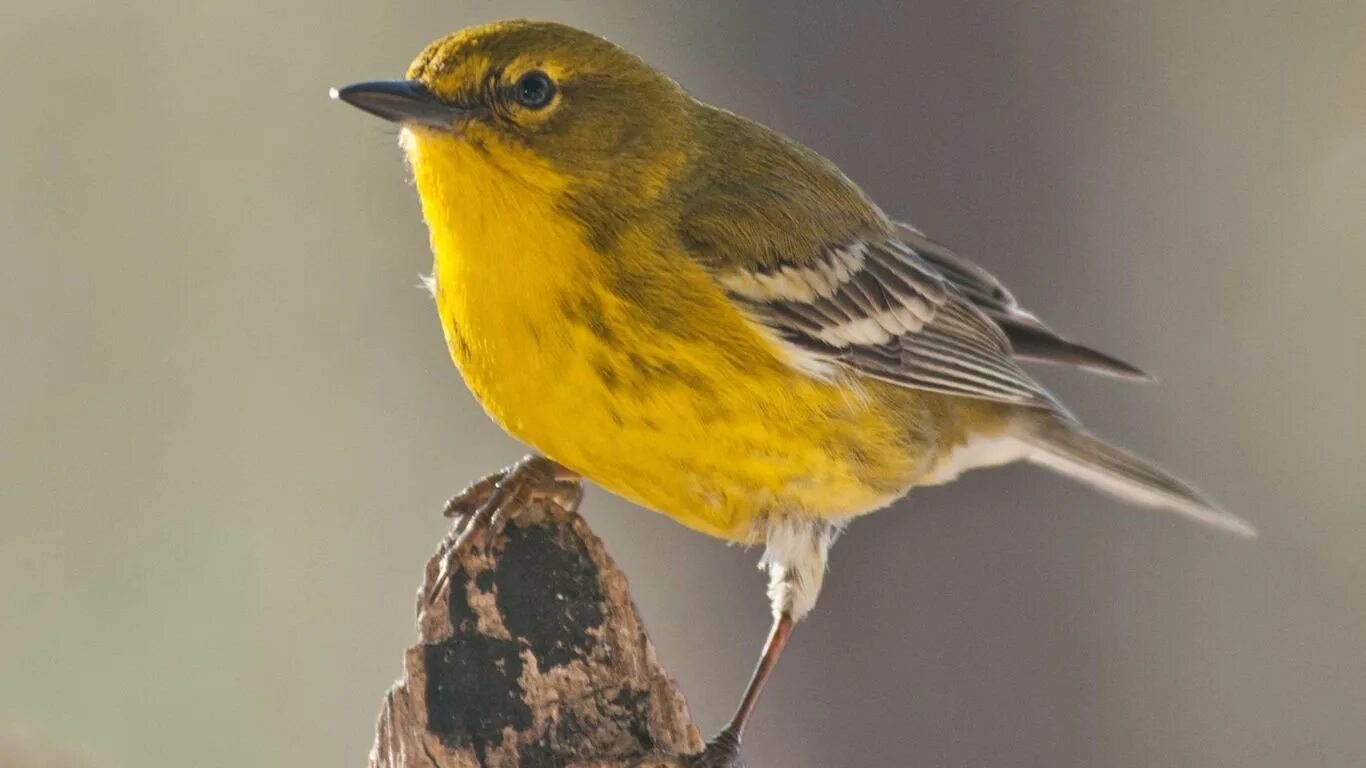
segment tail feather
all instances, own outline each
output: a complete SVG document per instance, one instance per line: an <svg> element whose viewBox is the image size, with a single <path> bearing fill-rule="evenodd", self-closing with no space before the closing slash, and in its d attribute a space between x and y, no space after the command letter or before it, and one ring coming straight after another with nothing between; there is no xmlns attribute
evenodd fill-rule
<svg viewBox="0 0 1366 768"><path fill-rule="evenodd" d="M1144 506L1164 508L1210 526L1249 538L1256 537L1256 530L1242 519L1220 509L1193 488L1143 459L1108 444L1073 424L1050 418L1020 438L1028 447L1025 459L1076 479L1126 501Z"/></svg>

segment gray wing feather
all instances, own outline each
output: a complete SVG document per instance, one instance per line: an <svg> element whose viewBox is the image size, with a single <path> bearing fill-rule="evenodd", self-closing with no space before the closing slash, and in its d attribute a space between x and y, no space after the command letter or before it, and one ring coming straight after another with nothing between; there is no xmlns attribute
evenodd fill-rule
<svg viewBox="0 0 1366 768"><path fill-rule="evenodd" d="M814 265L781 264L757 273L719 275L733 299L755 319L785 341L817 356L867 375L904 386L962 396L1035 406L1065 414L1061 406L1012 359L1012 348L1006 333L955 284L909 244L893 238L876 242L863 241L828 250Z"/></svg>

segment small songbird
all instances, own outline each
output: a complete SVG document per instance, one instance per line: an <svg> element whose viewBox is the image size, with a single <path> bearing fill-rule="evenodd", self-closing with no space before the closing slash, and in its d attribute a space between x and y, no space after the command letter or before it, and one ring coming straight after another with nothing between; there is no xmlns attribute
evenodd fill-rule
<svg viewBox="0 0 1366 768"><path fill-rule="evenodd" d="M486 521L529 483L581 476L698 531L732 542L763 544L775 625L733 721L709 746L706 760L719 765L736 756L744 724L793 626L816 604L832 542L850 519L886 506L914 487L944 483L970 469L1026 459L1143 506L1164 508L1230 532L1251 536L1252 529L1164 471L1091 435L1019 363L1059 363L1125 378L1147 378L1131 365L1062 337L1029 312L989 272L885 214L827 159L765 127L695 99L643 60L592 34L551 22L507 21L461 31L427 46L398 81L359 83L333 92L341 100L399 125L434 250L433 293L451 354L469 388L494 420L539 454L488 481L476 519Z"/></svg>

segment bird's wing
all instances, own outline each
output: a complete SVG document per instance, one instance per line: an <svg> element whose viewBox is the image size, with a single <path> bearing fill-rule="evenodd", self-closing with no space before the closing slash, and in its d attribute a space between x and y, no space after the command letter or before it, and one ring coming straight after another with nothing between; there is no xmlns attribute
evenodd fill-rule
<svg viewBox="0 0 1366 768"><path fill-rule="evenodd" d="M818 360L840 364L863 374L910 387L969 397L1043 407L1062 412L1061 406L1012 359L1011 345L1003 330L958 287L898 236L858 240L824 249L817 257L780 261L756 268L736 267L713 273L736 304L780 339Z"/></svg>
<svg viewBox="0 0 1366 768"><path fill-rule="evenodd" d="M897 224L901 239L936 270L966 298L991 318L1004 332L1011 343L1013 357L1031 362L1071 365L1093 372L1127 379L1152 380L1150 375L1132 364L1067 339L1051 329L1032 313L1022 308L1008 289L994 276L986 270L906 224Z"/></svg>
<svg viewBox="0 0 1366 768"><path fill-rule="evenodd" d="M827 159L771 131L727 112L698 105L698 137L706 151L696 153L687 171L671 188L668 200L679 211L678 236L683 250L721 284L733 300L755 320L817 368L834 364L905 386L969 397L1037 406L1066 413L1016 362L1009 329L1027 326L1047 344L1057 336L1022 310L996 278L913 231L894 227L881 211Z"/></svg>

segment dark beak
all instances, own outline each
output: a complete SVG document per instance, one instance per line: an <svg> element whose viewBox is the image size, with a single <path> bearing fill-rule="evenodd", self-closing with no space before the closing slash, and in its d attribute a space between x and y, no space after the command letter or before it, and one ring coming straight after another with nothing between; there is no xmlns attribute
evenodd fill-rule
<svg viewBox="0 0 1366 768"><path fill-rule="evenodd" d="M330 91L332 97L391 122L407 125L418 125L450 132L468 120L487 114L483 107L461 107L442 102L422 82L401 80L358 83Z"/></svg>

